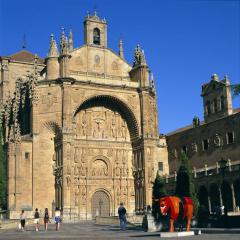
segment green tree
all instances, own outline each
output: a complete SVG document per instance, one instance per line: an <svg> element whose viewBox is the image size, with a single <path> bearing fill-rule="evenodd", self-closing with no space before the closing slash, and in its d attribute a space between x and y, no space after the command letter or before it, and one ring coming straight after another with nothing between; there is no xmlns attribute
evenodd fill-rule
<svg viewBox="0 0 240 240"><path fill-rule="evenodd" d="M160 215L160 211L159 200L160 198L166 196L166 192L164 180L160 177L159 173L157 171L157 174L155 180L153 184L152 197L153 195L152 210L153 216L157 219L158 219Z"/></svg>
<svg viewBox="0 0 240 240"><path fill-rule="evenodd" d="M181 198L182 197L189 197L193 200L194 204L195 215L196 213L197 215L198 205L199 205L195 188L192 177L192 172L190 168L189 162L186 154L182 152L181 157L181 164L178 171L177 175L177 179L176 186L175 194Z"/></svg>
<svg viewBox="0 0 240 240"><path fill-rule="evenodd" d="M7 188L6 181L6 167L4 162L4 158L2 142L2 131L0 128L0 208L5 209L6 207L6 186Z"/></svg>
<svg viewBox="0 0 240 240"><path fill-rule="evenodd" d="M232 85L233 95L233 96L237 96L240 95L240 84L235 84L237 85Z"/></svg>

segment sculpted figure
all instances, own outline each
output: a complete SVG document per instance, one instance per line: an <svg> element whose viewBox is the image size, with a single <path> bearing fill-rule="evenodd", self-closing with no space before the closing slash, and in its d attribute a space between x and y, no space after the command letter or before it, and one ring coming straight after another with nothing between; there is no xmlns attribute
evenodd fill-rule
<svg viewBox="0 0 240 240"><path fill-rule="evenodd" d="M190 225L193 214L194 207L193 206L193 202L191 198L189 197L183 197L181 200L179 197L175 196L168 196L159 199L160 203L160 210L163 215L165 215L169 214L170 220L170 227L169 231L174 233L174 224L177 220L181 222L182 224L183 220L187 219L187 225L186 230L190 232Z"/></svg>

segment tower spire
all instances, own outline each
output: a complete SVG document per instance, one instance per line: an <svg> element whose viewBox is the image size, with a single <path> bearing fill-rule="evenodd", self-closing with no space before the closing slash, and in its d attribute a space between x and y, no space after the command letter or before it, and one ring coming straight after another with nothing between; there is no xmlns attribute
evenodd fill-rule
<svg viewBox="0 0 240 240"><path fill-rule="evenodd" d="M73 50L73 43L72 34L72 30L70 30L69 35L68 44L70 52L71 51Z"/></svg>
<svg viewBox="0 0 240 240"><path fill-rule="evenodd" d="M26 49L26 34L24 32L23 39L22 49Z"/></svg>
<svg viewBox="0 0 240 240"><path fill-rule="evenodd" d="M54 36L55 35L51 34L50 39L50 45L48 55L48 57L58 57L59 55L59 53L57 47L56 41L54 40Z"/></svg>
<svg viewBox="0 0 240 240"><path fill-rule="evenodd" d="M121 58L125 58L124 57L123 45L122 38L120 38L119 43L119 55Z"/></svg>

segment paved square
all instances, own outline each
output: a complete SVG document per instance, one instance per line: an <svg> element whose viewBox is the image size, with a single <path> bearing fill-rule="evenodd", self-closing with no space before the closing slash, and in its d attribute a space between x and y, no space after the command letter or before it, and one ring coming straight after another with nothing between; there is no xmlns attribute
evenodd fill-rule
<svg viewBox="0 0 240 240"><path fill-rule="evenodd" d="M114 226L102 226L96 225L92 222L79 222L81 223L67 224L63 224L57 233L54 228L55 226L54 224L50 224L49 229L46 233L44 230L42 225L39 232L34 232L34 226L29 226L25 232L21 232L16 229L0 230L0 239L37 239L87 239L101 240L110 239L114 240L121 239L141 240L150 239L148 240L156 239L160 239L159 234L153 233L145 233L140 229L134 228L130 228L125 231L120 231L118 227ZM198 236L183 237L182 239L195 240L227 240L240 240L240 234L203 234Z"/></svg>

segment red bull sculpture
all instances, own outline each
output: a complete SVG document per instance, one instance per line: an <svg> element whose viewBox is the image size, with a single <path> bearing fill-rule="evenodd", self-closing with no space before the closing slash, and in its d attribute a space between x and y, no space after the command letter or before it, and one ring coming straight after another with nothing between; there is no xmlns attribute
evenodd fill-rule
<svg viewBox="0 0 240 240"><path fill-rule="evenodd" d="M193 214L194 208L192 199L189 197L183 197L181 200L179 197L175 196L166 196L168 197L164 197L160 198L160 210L163 215L165 215L169 214L170 218L170 225L169 232L174 232L174 223L177 221L183 222L186 218L187 222L186 231L190 231L190 225Z"/></svg>

